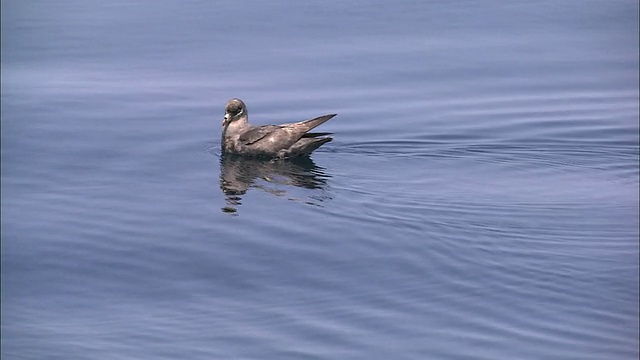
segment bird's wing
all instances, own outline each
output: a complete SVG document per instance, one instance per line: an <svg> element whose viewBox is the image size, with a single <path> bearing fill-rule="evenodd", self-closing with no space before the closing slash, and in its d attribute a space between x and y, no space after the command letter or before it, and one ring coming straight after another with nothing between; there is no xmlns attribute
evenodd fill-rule
<svg viewBox="0 0 640 360"><path fill-rule="evenodd" d="M271 125L266 125L264 126L257 126L245 132L240 135L239 140L245 145L249 145L255 143L266 136L272 133L280 128L279 126Z"/></svg>
<svg viewBox="0 0 640 360"><path fill-rule="evenodd" d="M283 124L280 126L295 129L295 131L300 133L300 136L305 133L327 121L336 116L336 114L330 114L321 116L308 120L293 123Z"/></svg>

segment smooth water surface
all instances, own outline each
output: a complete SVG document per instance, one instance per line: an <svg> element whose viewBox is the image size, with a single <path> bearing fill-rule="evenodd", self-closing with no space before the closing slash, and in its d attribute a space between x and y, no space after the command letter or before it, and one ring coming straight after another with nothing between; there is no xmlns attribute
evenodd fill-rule
<svg viewBox="0 0 640 360"><path fill-rule="evenodd" d="M638 228L639 142L638 1L432 1L272 2L27 1L2 1L1 179L2 183L2 359L633 359L639 356ZM220 158L220 133L225 101L234 96L246 101L253 124L297 121L329 113L340 114L318 130L333 132L336 140L321 147L308 161L275 163Z"/></svg>

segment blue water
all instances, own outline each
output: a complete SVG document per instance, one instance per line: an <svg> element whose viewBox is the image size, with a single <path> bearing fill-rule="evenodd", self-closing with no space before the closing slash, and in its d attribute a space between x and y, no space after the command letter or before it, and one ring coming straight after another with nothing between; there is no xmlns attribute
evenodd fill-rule
<svg viewBox="0 0 640 360"><path fill-rule="evenodd" d="M272 2L32 1L2 1L1 185L2 303L2 359L635 359L639 357L639 209L639 117L638 1L374 1ZM318 128L335 136L305 163L268 163L245 160L221 161L219 148L224 102L234 96L245 100L253 124L299 121L331 112L340 115Z"/></svg>

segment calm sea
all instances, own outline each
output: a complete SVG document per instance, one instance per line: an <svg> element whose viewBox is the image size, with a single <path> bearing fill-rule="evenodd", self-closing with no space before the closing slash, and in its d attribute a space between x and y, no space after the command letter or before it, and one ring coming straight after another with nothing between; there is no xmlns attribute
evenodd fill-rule
<svg viewBox="0 0 640 360"><path fill-rule="evenodd" d="M1 357L5 359L637 359L639 355L639 190L639 68L638 2L630 0L566 1L199 1L2 1L1 16L1 296ZM253 124L292 122L330 113L339 115L317 130L335 133L335 138L302 163L269 163L246 160L222 161L219 150L224 103L233 96L245 100Z"/></svg>

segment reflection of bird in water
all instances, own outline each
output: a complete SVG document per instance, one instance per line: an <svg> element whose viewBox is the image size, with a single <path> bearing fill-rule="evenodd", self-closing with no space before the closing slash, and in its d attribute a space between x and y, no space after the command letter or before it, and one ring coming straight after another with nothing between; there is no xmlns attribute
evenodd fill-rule
<svg viewBox="0 0 640 360"><path fill-rule="evenodd" d="M222 152L226 154L233 154L256 157L271 158L291 158L308 156L312 152L322 145L332 140L331 133L308 132L337 115L329 114L305 121L276 125L253 126L249 124L247 107L242 100L235 98L226 103L225 114L222 124Z"/></svg>
<svg viewBox="0 0 640 360"><path fill-rule="evenodd" d="M269 161L226 154L221 157L220 186L226 197L227 206L223 208L223 212L237 212L237 207L241 204L242 196L246 194L249 188L256 188L278 196L286 195L286 186L298 187L309 189L323 189L326 185L327 181L330 176L325 173L323 168L319 167L308 157L297 158L291 161ZM279 185L285 186L279 188Z"/></svg>

